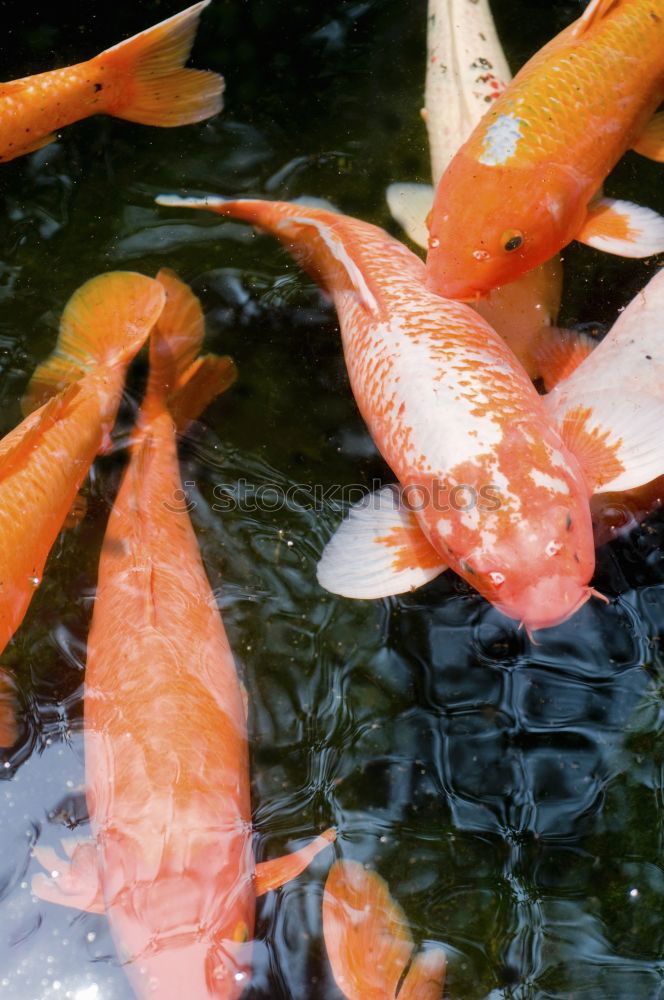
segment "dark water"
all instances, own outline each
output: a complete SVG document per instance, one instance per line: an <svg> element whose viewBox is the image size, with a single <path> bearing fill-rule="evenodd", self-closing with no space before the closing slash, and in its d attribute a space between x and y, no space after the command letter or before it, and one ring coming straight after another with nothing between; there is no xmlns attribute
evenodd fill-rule
<svg viewBox="0 0 664 1000"><path fill-rule="evenodd" d="M241 377L182 444L182 460L202 552L250 698L252 788L259 857L273 857L331 822L339 828L338 854L376 866L404 907L417 940L442 942L450 957L446 995L455 998L647 1000L664 997L664 668L659 649L664 619L664 518L656 515L628 538L600 549L595 584L612 603L590 602L569 623L540 634L537 646L457 579L446 575L410 597L357 604L325 594L314 581L317 557L342 512L331 503L304 510L305 491L282 509L256 509L256 488L313 490L392 479L364 429L349 392L334 313L274 241L214 217L156 208L152 197L161 191L263 194L268 197L316 196L395 231L383 203L390 180L429 180L426 137L418 115L422 94L425 8L422 0L280 2L276 0L217 0L206 13L195 51L195 64L226 72L227 110L212 123L167 132L99 118L72 126L56 145L5 166L0 175L0 432L19 421L18 401L32 370L53 345L58 315L71 292L87 278L114 267L153 273L168 264L194 285L207 311L209 349L234 355ZM87 488L88 517L59 539L26 620L1 661L16 677L21 702L20 739L0 763L0 993L9 1000L127 1000L130 994L104 918L50 906L30 897L34 841L55 846L63 835L87 835L81 733L83 665L100 543L125 459L120 449L96 464ZM179 9L176 1L114 4L60 2L56 10L29 0L0 4L3 19L3 78L8 79L85 58ZM301 878L259 903L252 998L339 999L322 946L320 906L329 851ZM608 325L654 269L654 264L624 261L575 246L565 254L567 285L562 322ZM499 0L496 18L514 68L581 11L581 2ZM661 168L630 153L607 184L607 192L664 209ZM130 425L146 370L137 362L116 434L119 446Z"/></svg>

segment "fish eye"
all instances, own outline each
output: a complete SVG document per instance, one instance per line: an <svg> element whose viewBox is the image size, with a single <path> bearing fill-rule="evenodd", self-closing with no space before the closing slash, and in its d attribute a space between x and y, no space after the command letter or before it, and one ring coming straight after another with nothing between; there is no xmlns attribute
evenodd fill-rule
<svg viewBox="0 0 664 1000"><path fill-rule="evenodd" d="M524 237L522 232L520 230L512 229L504 232L501 237L501 243L505 252L512 252L518 249L522 246Z"/></svg>

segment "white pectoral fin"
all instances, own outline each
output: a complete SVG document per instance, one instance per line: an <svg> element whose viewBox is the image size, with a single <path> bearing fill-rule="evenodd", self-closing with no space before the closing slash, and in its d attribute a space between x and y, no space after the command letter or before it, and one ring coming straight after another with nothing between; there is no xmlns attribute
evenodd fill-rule
<svg viewBox="0 0 664 1000"><path fill-rule="evenodd" d="M602 198L590 204L586 219L581 229L576 235L577 240L599 250L621 256L636 258L642 258L664 252L664 217L649 208L618 199Z"/></svg>
<svg viewBox="0 0 664 1000"><path fill-rule="evenodd" d="M62 841L62 846L69 860L64 860L53 848L37 846L32 853L48 874L40 873L32 877L32 893L45 901L77 908L88 912L103 913L105 909L98 872L96 847L93 840L68 839Z"/></svg>
<svg viewBox="0 0 664 1000"><path fill-rule="evenodd" d="M403 229L411 241L425 250L428 246L429 232L426 220L432 208L434 195L434 188L430 185L411 183L393 183L386 189L386 198L389 209L393 217Z"/></svg>
<svg viewBox="0 0 664 1000"><path fill-rule="evenodd" d="M392 485L376 491L351 508L348 515L326 546L318 566L317 577L321 586L333 593L356 599L370 599L386 597L416 589L439 575L447 566L425 536L413 512L402 503L400 490Z"/></svg>
<svg viewBox="0 0 664 1000"><path fill-rule="evenodd" d="M568 396L561 405L555 406L556 392L546 397L547 404L553 410L564 442L580 462L591 493L629 490L651 481L664 473L664 436L661 430L664 425L664 400L634 393L615 394L597 387L587 392Z"/></svg>

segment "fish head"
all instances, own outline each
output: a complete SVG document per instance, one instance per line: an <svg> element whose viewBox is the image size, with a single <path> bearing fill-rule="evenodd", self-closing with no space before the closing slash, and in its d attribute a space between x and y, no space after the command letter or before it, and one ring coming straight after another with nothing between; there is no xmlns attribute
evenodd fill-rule
<svg viewBox="0 0 664 1000"><path fill-rule="evenodd" d="M589 584L594 570L595 556L591 522L587 502L579 505L560 503L552 505L542 517L537 511L534 517L527 517L518 531L510 537L502 552L498 572L490 575L496 589L491 598L500 611L524 625L529 631L554 626L571 617L593 594Z"/></svg>
<svg viewBox="0 0 664 1000"><path fill-rule="evenodd" d="M452 162L438 185L430 221L430 233L427 260L427 287L446 298L473 301L495 289L511 282L550 258L573 238L585 216L585 206L579 210L578 178L566 168L551 166L539 169L491 166L475 161L461 150Z"/></svg>

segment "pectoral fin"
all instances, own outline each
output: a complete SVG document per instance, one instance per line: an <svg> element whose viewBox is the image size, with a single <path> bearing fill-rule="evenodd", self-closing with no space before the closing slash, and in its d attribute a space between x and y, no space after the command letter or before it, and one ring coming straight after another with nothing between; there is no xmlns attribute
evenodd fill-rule
<svg viewBox="0 0 664 1000"><path fill-rule="evenodd" d="M299 850L279 858L257 864L255 874L255 890L257 896L282 886L287 882L299 876L316 856L336 840L336 833L335 828L331 828Z"/></svg>
<svg viewBox="0 0 664 1000"><path fill-rule="evenodd" d="M434 196L434 188L430 185L411 183L393 183L386 189L386 199L392 216L399 224L412 242L426 250L428 246L429 234L429 229L426 221L432 209Z"/></svg>
<svg viewBox="0 0 664 1000"><path fill-rule="evenodd" d="M390 596L414 589L433 579L447 568L438 553L427 540L413 512L403 504L399 489L389 485L368 496L351 508L348 515L324 549L317 571L317 577L321 586L333 593L352 598L369 599Z"/></svg>
<svg viewBox="0 0 664 1000"><path fill-rule="evenodd" d="M574 24L572 30L572 36L577 38L581 37L587 33L593 28L605 17L621 4L625 0L591 0L583 14Z"/></svg>
<svg viewBox="0 0 664 1000"><path fill-rule="evenodd" d="M664 112L659 112L653 116L638 141L634 144L633 149L640 154L658 162L664 163Z"/></svg>
<svg viewBox="0 0 664 1000"><path fill-rule="evenodd" d="M642 258L664 252L664 218L651 209L618 199L602 198L590 204L585 222L575 238L579 241L599 250L621 256L635 258Z"/></svg>
<svg viewBox="0 0 664 1000"><path fill-rule="evenodd" d="M0 481L12 474L27 461L38 446L46 433L64 416L79 392L79 384L73 383L53 397L38 411L28 417L9 436L10 445L0 453Z"/></svg>
<svg viewBox="0 0 664 1000"><path fill-rule="evenodd" d="M63 849L70 860L65 860L50 847L34 847L33 853L48 875L42 873L32 876L32 893L45 901L73 907L89 912L104 913L105 909L99 877L95 843L91 840L82 840L70 839L62 841Z"/></svg>
<svg viewBox="0 0 664 1000"><path fill-rule="evenodd" d="M597 346L597 341L586 334L567 329L550 327L545 329L533 353L538 365L545 388L549 391L562 380L570 376Z"/></svg>

